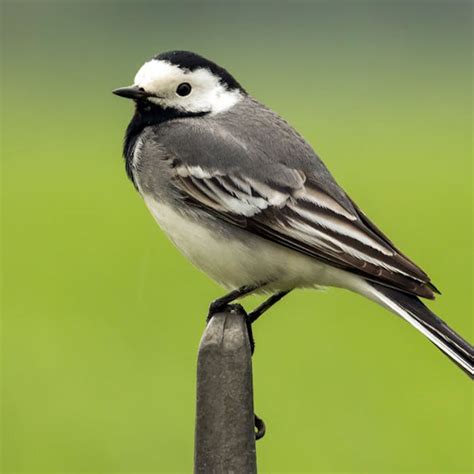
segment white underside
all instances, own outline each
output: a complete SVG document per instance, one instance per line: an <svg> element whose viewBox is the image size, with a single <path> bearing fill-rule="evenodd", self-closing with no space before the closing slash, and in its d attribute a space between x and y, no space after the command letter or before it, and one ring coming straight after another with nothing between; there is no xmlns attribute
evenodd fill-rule
<svg viewBox="0 0 474 474"><path fill-rule="evenodd" d="M157 222L175 245L194 265L224 287L234 289L244 285L267 283L261 291L270 292L295 288L309 288L331 286L346 288L356 291L363 280L359 277L320 262L310 257L250 234L244 239L225 238L225 234L219 234L215 232L164 204L158 202L151 197L144 195L144 201Z"/></svg>

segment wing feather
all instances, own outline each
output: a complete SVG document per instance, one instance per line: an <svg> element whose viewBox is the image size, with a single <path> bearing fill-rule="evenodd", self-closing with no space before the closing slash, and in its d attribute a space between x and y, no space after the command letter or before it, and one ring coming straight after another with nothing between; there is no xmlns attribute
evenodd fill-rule
<svg viewBox="0 0 474 474"><path fill-rule="evenodd" d="M361 275L370 280L420 296L433 298L433 288L426 274L396 249L389 239L372 224L364 214L354 205L354 213L350 211L321 189L314 180L308 180L301 171L288 168L284 170L291 179L286 182L273 182L270 174L265 180L251 178L236 170L231 172L179 163L174 165L176 186L192 203L235 224L263 237L338 267Z"/></svg>

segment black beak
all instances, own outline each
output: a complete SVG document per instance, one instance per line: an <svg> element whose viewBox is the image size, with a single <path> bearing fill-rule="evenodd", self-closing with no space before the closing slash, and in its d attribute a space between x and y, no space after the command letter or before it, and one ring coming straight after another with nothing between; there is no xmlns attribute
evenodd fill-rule
<svg viewBox="0 0 474 474"><path fill-rule="evenodd" d="M122 97L130 99L140 99L148 97L152 95L144 90L144 89L137 86L131 86L127 87L124 87L113 90L113 94Z"/></svg>

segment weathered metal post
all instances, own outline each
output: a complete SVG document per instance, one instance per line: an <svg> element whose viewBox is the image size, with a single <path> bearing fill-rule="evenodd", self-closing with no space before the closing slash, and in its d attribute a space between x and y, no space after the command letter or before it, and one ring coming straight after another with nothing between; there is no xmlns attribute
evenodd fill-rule
<svg viewBox="0 0 474 474"><path fill-rule="evenodd" d="M196 474L244 473L248 474L257 473L254 420L252 372L251 355L244 313L237 305L227 311L214 315L205 330L199 348L197 374L197 408L195 434L195 459L194 470Z"/></svg>

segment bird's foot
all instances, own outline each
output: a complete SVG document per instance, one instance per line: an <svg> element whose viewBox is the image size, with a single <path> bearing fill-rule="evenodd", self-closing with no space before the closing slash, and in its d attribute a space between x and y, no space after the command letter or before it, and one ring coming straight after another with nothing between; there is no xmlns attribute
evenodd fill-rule
<svg viewBox="0 0 474 474"><path fill-rule="evenodd" d="M256 440L258 440L264 437L266 431L266 427L264 421L254 413L254 420L255 430L256 428L255 434Z"/></svg>
<svg viewBox="0 0 474 474"><path fill-rule="evenodd" d="M239 312L244 314L247 320L247 314L242 305L238 304L231 304L224 302L219 301L221 300L214 300L210 305L208 310L208 314L206 320L208 324L214 315L225 310L231 310L229 311Z"/></svg>

